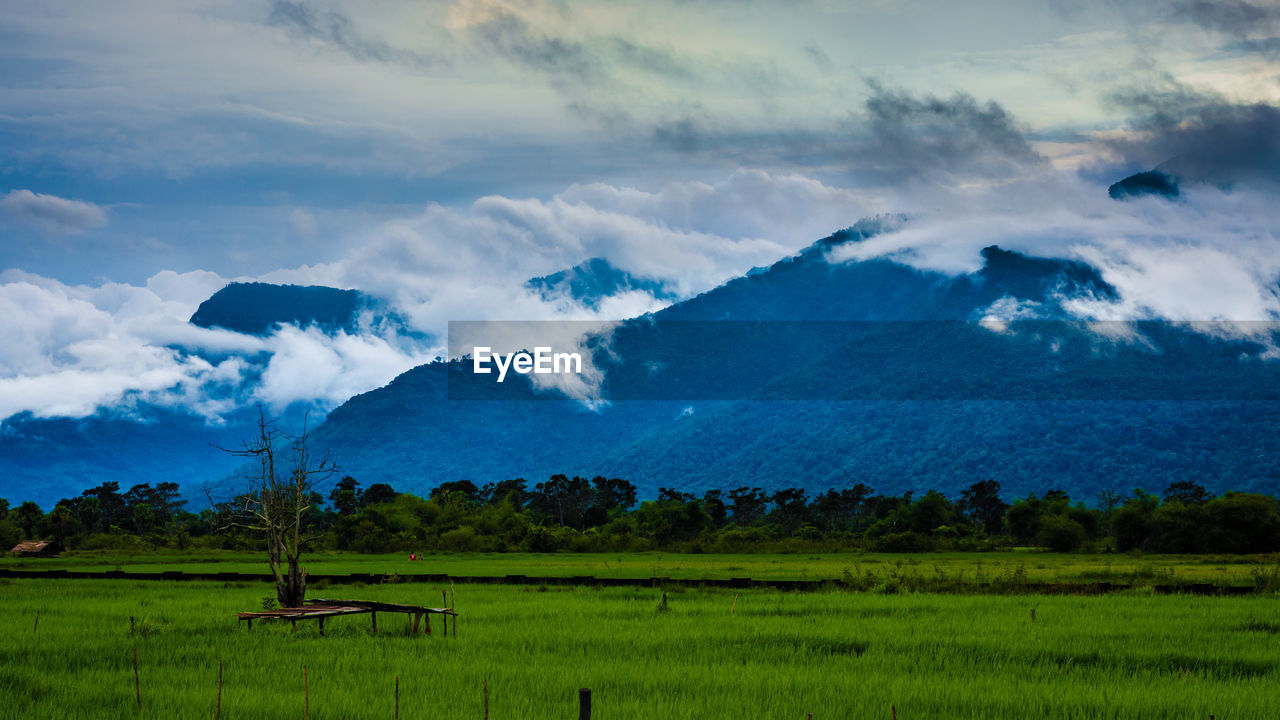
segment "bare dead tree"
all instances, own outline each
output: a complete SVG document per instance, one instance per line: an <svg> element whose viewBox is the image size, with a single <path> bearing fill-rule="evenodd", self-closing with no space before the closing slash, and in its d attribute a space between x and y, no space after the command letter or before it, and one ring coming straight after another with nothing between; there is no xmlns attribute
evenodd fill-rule
<svg viewBox="0 0 1280 720"><path fill-rule="evenodd" d="M278 601L281 607L298 607L304 603L306 578L299 561L305 546L319 536L310 534L307 526L314 504L313 489L317 482L327 479L339 470L330 455L313 456L309 444L309 432L305 419L301 435L288 435L278 430L259 406L259 421L256 435L239 449L218 448L235 455L253 460L255 469L245 476L251 482L248 491L237 497L237 516L231 524L264 533L269 563L276 584Z"/></svg>

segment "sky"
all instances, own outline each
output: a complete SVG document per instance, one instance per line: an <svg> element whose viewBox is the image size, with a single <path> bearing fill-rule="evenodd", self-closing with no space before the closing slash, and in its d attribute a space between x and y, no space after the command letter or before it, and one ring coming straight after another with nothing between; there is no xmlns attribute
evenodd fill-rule
<svg viewBox="0 0 1280 720"><path fill-rule="evenodd" d="M894 2L707 0L575 2L553 0L82 2L0 0L0 414L82 417L144 401L185 407L214 421L238 402L310 402L326 410L439 353L449 319L620 319L656 309L669 300L631 291L590 308L531 292L523 282L600 256L638 277L657 278L684 298L790 254L864 216L905 211L914 221L832 261L891 256L922 267L958 273L976 269L986 244L1090 261L1123 293L1121 302L1078 307L1082 316L1107 319L1153 316L1190 320L1275 320L1280 263L1274 183L1280 175L1280 4L1271 0ZM391 331L335 335L286 327L264 339L190 327L186 321L199 302L233 279L352 287L387 300L427 339ZM1158 165L1187 178L1183 199L1113 202L1105 188L1120 177Z"/></svg>

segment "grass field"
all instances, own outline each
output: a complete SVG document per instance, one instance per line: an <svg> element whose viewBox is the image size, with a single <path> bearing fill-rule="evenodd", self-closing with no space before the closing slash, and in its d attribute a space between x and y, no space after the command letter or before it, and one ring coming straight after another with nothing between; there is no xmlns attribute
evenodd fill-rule
<svg viewBox="0 0 1280 720"><path fill-rule="evenodd" d="M482 683L488 682L492 718L566 718L575 716L577 688L592 688L596 719L712 718L888 718L893 705L900 718L1248 718L1275 717L1280 677L1280 600L1275 595L1228 598L1153 595L1139 592L1099 597L884 595L876 593L671 590L666 610L660 609L661 590L458 585L456 606L461 616L458 637L441 638L438 618L433 636L407 636L404 616L380 617L381 635L371 636L368 616L334 618L321 638L312 624L238 627L233 612L258 608L270 585L155 581L0 580L0 689L6 718L213 718L219 660L224 666L222 718L303 717L302 664L307 664L311 718L393 718L394 677L399 676L401 718L482 718ZM443 588L431 584L329 587L311 594L438 605ZM137 648L143 710L136 712L132 652ZM137 633L129 634L129 616L137 618Z"/></svg>
<svg viewBox="0 0 1280 720"><path fill-rule="evenodd" d="M669 577L676 579L728 578L817 580L846 578L846 572L872 586L895 576L977 583L1001 578L1054 583L1106 582L1136 584L1212 583L1222 585L1256 585L1260 579L1280 575L1280 555L1258 556L1135 555L1119 554L1057 554L1038 552L978 553L873 554L860 553L764 555L760 554L729 555L640 553L620 554L525 554L471 553L428 555L412 563L405 554L379 555L320 553L304 555L304 566L313 574L383 573L499 576L509 574L556 577L583 575L611 578ZM0 561L0 567L32 569L163 571L267 573L262 553L200 553L129 555L106 553L73 553L60 558L21 560L7 557Z"/></svg>

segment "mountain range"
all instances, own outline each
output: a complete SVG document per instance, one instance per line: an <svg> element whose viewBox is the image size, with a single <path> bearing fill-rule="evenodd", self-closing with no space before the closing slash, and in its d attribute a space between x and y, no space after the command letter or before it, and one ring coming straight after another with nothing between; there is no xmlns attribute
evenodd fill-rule
<svg viewBox="0 0 1280 720"><path fill-rule="evenodd" d="M353 398L331 413L316 437L364 482L386 482L403 489L424 489L449 480L494 481L521 476L535 483L556 472L626 477L651 497L663 486L697 493L711 488L801 486L813 491L863 482L886 493L939 489L953 495L978 480L995 479L1013 496L1059 488L1085 499L1104 489L1156 488L1187 479L1218 489L1274 488L1277 472L1269 462L1279 424L1280 373L1257 341L1213 337L1196 329L1154 321L1099 329L1071 319L1061 308L1065 300L1117 298L1117 291L1091 266L988 247L979 271L957 277L922 271L887 259L830 263L829 250L868 237L901 218L876 218L824 239L794 257L643 318L633 319L596 338L604 402L589 408L579 402L536 390L523 375L503 383L472 374L465 360L416 367L383 388Z"/></svg>
<svg viewBox="0 0 1280 720"><path fill-rule="evenodd" d="M1059 489L1086 500L1102 490L1161 489L1186 479L1216 490L1275 489L1278 472L1271 463L1280 443L1280 368L1265 359L1269 337L1240 337L1182 323L1084 323L1065 310L1067 302L1115 302L1120 293L1087 263L987 247L979 270L961 275L924 271L890 258L840 262L832 255L911 221L899 215L866 219L772 265L585 338L600 379L588 401L537 389L526 375L512 374L504 382L471 373L467 358L424 364L333 409L315 432L315 443L365 486L377 482L424 494L439 483L465 479L481 483L521 477L534 484L556 473L626 477L648 498L664 486L692 492L748 486L821 490L861 483L891 493L936 489L954 495L978 480L997 479L1010 497ZM235 475L237 460L216 449L247 438L255 415L251 408L232 413L215 426L180 410L141 404L79 420L14 416L0 425L0 472L7 495L47 503L105 481L133 484L177 480L197 506L200 486ZM191 318L193 324L262 335L278 324L316 326L327 332L358 332L361 313L395 319L379 301L352 290L236 282L210 297ZM598 259L529 282L529 288L592 305L615 293L636 290L670 298L661 280L634 277ZM290 408L281 426L300 425L302 408Z"/></svg>

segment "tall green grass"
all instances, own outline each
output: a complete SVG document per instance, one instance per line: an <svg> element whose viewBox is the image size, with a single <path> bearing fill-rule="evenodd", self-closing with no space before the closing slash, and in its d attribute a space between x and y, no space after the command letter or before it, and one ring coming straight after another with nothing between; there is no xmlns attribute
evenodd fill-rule
<svg viewBox="0 0 1280 720"><path fill-rule="evenodd" d="M432 637L407 635L407 617L379 615L380 635L370 636L368 615L332 619L321 638L313 623L237 626L234 612L259 608L269 585L181 582L0 580L0 714L7 718L213 718L218 660L224 663L223 718L302 718L302 664L308 665L311 718L392 718L395 676L401 677L401 718L480 718L484 681L488 681L492 718L573 718L579 686L593 689L595 718L805 718L888 718L891 705L901 718L1246 718L1273 717L1280 704L1279 602L1275 596L1224 598L1130 594L1100 597L968 596L918 594L741 592L733 615L734 591L671 589L661 610L661 589L458 585L459 635L444 638L437 618ZM314 597L349 597L439 605L441 586L401 584L313 589ZM132 648L137 647L143 706L135 711Z"/></svg>
<svg viewBox="0 0 1280 720"><path fill-rule="evenodd" d="M1230 556L1198 555L1061 554L1038 552L943 553L902 554L848 553L774 555L747 554L595 553L588 554L464 553L428 555L411 562L405 554L368 555L318 552L304 556L303 563L311 574L413 574L569 576L582 575L610 578L670 577L677 579L730 578L824 580L856 579L858 585L894 579L915 578L917 586L936 579L936 585L1012 580L1030 582L1107 582L1136 585L1196 583L1227 585L1256 585L1269 580L1280 586L1280 555ZM166 552L137 555L106 553L72 553L53 559L0 558L0 568L87 570L233 572L268 574L263 553Z"/></svg>

